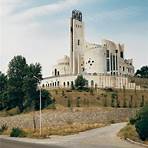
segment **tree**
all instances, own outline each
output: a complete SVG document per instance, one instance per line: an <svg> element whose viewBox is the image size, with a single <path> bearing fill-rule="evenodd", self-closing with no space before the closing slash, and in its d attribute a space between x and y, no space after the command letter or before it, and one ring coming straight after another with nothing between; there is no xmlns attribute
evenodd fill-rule
<svg viewBox="0 0 148 148"><path fill-rule="evenodd" d="M118 94L116 97L116 107L120 107L120 101L118 97Z"/></svg>
<svg viewBox="0 0 148 148"><path fill-rule="evenodd" d="M39 96L39 95L38 92L37 92L38 82L39 84L38 80L34 78L34 76L39 77L37 78L42 79L41 69L41 65L38 63L34 64L31 64L27 66L26 71L26 77L25 75L23 82L24 80L23 85L23 89L25 93L25 98L26 96L25 104L23 104L29 107L35 107L35 99L40 97ZM37 93L38 94L38 95L37 97Z"/></svg>
<svg viewBox="0 0 148 148"><path fill-rule="evenodd" d="M41 66L39 63L33 64L28 65L25 58L19 55L20 56L15 56L10 62L8 66L8 69L7 76L6 76L0 72L0 110L3 109L9 109L17 107L21 113L24 109L28 108L29 109L39 109L39 96L38 84L40 83L39 80L35 79L34 76L38 77L41 81L42 77L41 70ZM51 96L48 91L42 90L42 108L46 107L50 104L54 102L53 101L51 98Z"/></svg>
<svg viewBox="0 0 148 148"><path fill-rule="evenodd" d="M107 94L102 93L101 95L103 98L103 103L104 107L107 107L108 103L107 105Z"/></svg>
<svg viewBox="0 0 148 148"><path fill-rule="evenodd" d="M123 108L126 108L127 106L127 102L126 98L123 98Z"/></svg>
<svg viewBox="0 0 148 148"><path fill-rule="evenodd" d="M129 108L132 108L133 106L133 96L131 94L129 102Z"/></svg>
<svg viewBox="0 0 148 148"><path fill-rule="evenodd" d="M7 75L8 73L8 96L9 98L12 103L10 107L11 108L17 106L18 106L18 107L21 113L23 111L23 107L24 99L25 94L23 88L24 79L26 75L26 71L27 67L26 59L24 57L20 56L15 56L10 62L8 67L9 67L8 71Z"/></svg>
<svg viewBox="0 0 148 148"><path fill-rule="evenodd" d="M42 101L41 99L42 103L42 109L47 107L49 105L53 103L54 103L54 99L51 99L51 94L46 90L42 89L41 92L42 90L41 97ZM40 106L39 92L40 94L39 89L36 94L36 96L34 96L33 104L35 109L35 110L39 110Z"/></svg>
<svg viewBox="0 0 148 148"><path fill-rule="evenodd" d="M77 97L76 103L76 107L80 107L80 97Z"/></svg>
<svg viewBox="0 0 148 148"><path fill-rule="evenodd" d="M0 110L1 110L6 107L7 97L7 76L0 71Z"/></svg>
<svg viewBox="0 0 148 148"><path fill-rule="evenodd" d="M135 76L138 76L142 78L148 78L148 66L144 66L142 67L136 71Z"/></svg>
<svg viewBox="0 0 148 148"><path fill-rule="evenodd" d="M7 76L0 71L0 93L1 93L7 89Z"/></svg>
<svg viewBox="0 0 148 148"><path fill-rule="evenodd" d="M111 96L111 107L115 107L115 103L117 96L117 94L116 93L112 93Z"/></svg>
<svg viewBox="0 0 148 148"><path fill-rule="evenodd" d="M67 107L71 108L69 107L73 106L71 104L71 99L69 97L67 100Z"/></svg>
<svg viewBox="0 0 148 148"><path fill-rule="evenodd" d="M143 107L145 103L144 96L143 94L142 96L140 104L140 107Z"/></svg>
<svg viewBox="0 0 148 148"><path fill-rule="evenodd" d="M144 140L148 139L148 104L144 106L139 112L136 118L135 123L136 130L138 133L141 139Z"/></svg>
<svg viewBox="0 0 148 148"><path fill-rule="evenodd" d="M75 86L76 88L81 90L84 89L85 85L86 87L87 81L85 78L84 79L82 75L78 75L75 81Z"/></svg>

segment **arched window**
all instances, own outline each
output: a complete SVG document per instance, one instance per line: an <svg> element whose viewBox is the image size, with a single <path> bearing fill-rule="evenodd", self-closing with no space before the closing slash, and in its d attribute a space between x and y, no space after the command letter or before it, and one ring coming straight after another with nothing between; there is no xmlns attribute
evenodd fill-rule
<svg viewBox="0 0 148 148"><path fill-rule="evenodd" d="M64 88L65 86L65 82L63 82Z"/></svg>
<svg viewBox="0 0 148 148"><path fill-rule="evenodd" d="M55 77L57 74L57 69L55 69L54 74L55 72Z"/></svg>
<svg viewBox="0 0 148 148"><path fill-rule="evenodd" d="M59 86L59 80L57 83L57 86Z"/></svg>
<svg viewBox="0 0 148 148"><path fill-rule="evenodd" d="M69 82L67 82L67 86L69 87Z"/></svg>

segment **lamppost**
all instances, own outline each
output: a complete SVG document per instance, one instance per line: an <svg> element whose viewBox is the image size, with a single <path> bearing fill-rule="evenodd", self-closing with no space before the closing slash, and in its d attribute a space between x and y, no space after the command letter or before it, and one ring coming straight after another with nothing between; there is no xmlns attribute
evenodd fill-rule
<svg viewBox="0 0 148 148"><path fill-rule="evenodd" d="M40 92L40 137L42 133L42 118L41 109L42 105L41 102L42 104L41 99L41 83L39 88ZM39 81L40 84L41 80L35 76L32 76Z"/></svg>

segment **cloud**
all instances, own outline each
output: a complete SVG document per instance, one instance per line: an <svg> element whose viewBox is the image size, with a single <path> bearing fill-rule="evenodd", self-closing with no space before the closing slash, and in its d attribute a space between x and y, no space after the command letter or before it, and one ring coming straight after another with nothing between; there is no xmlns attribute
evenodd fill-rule
<svg viewBox="0 0 148 148"><path fill-rule="evenodd" d="M26 3L24 4L24 0L0 0L0 8L5 9L5 13L0 13L0 21L1 19L0 28L0 70L6 72L8 63L14 56L20 54L26 57L29 62L40 62L43 66L43 72L45 75L49 74L48 68L49 70L51 66L63 53L66 53L65 47L68 48L67 41L68 43L68 30L66 29L68 26L68 21L63 22L62 18L58 19L54 19L50 22L45 23L40 21L36 21L32 18L35 18L56 13L60 13L61 11L66 10L76 4L79 0L64 0L45 5L42 5L37 7L33 6L32 8L27 8L20 12L15 14L15 12L20 5L26 5L30 1L25 1ZM49 18L49 16L45 16Z"/></svg>
<svg viewBox="0 0 148 148"><path fill-rule="evenodd" d="M136 22L134 25L127 22L126 27L130 29L126 30L120 27L122 22L125 26L125 20L134 16L138 16L142 10L134 6L120 9L117 7L113 10L106 10L99 11L101 3L97 3L106 1L104 0L56 0L49 3L42 3L42 0L0 0L0 70L4 71L6 72L8 63L14 56L20 54L27 58L28 63L36 62L40 62L43 68L43 72L44 76L48 76L50 72L51 67L55 64L56 60L66 53L69 54L69 18L67 14L74 6L85 11L89 11L88 9L90 2L93 8L93 2L99 4L97 10L91 10L91 13L88 13L84 19L86 20L86 35L88 31L89 41L95 39L98 41L98 39L109 37L111 39L116 41L121 40L129 49L125 51L128 53L128 57L132 57L133 52L136 60L136 65L144 64L144 58L141 58L142 56L147 55L147 46L146 42L147 36L146 30L148 30L145 26L145 22L138 22L142 24L140 25ZM145 29L145 32L140 33L140 31ZM36 1L40 2L40 4L36 5ZM113 33L113 29L117 31ZM91 33L93 29L95 32ZM124 31L126 33L124 36ZM142 30L138 30L139 28Z"/></svg>
<svg viewBox="0 0 148 148"><path fill-rule="evenodd" d="M23 21L23 22L28 21L32 21L32 20L37 18L40 17L48 15L48 16L55 13L59 13L64 10L67 9L76 4L80 1L78 0L59 0L61 1L56 1L56 2L44 5L36 6L34 6L30 8L26 8L25 10L19 11L19 13L13 14L10 18L12 22L18 22L16 23ZM10 1L11 0L6 0L8 3L4 3L4 7L8 6L11 8L7 9L4 10L9 11L4 14L6 14L10 13L9 14L15 9L16 9L21 2L21 0L15 0L14 4L7 1ZM25 2L27 3L28 2L29 4L29 1Z"/></svg>
<svg viewBox="0 0 148 148"><path fill-rule="evenodd" d="M11 14L15 9L21 5L21 7L24 3L24 0L0 0L0 9L1 9L0 13L0 17L5 17L11 15Z"/></svg>

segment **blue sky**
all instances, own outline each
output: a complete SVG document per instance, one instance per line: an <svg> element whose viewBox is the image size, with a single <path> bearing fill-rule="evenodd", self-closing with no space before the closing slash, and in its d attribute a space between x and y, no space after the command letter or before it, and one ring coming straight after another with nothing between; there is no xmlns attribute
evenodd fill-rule
<svg viewBox="0 0 148 148"><path fill-rule="evenodd" d="M43 75L47 77L50 73L52 67L56 62L57 59L61 57L65 54L69 54L69 19L71 15L71 11L74 9L78 9L82 11L83 15L83 19L85 23L85 32L86 40L93 42L100 43L103 38L112 40L116 42L120 42L125 44L125 53L127 58L133 58L135 67L138 68L144 65L148 65L148 0L79 0L0 0L0 71L6 72L9 61L16 55L24 55L29 63L40 62L43 68Z"/></svg>

